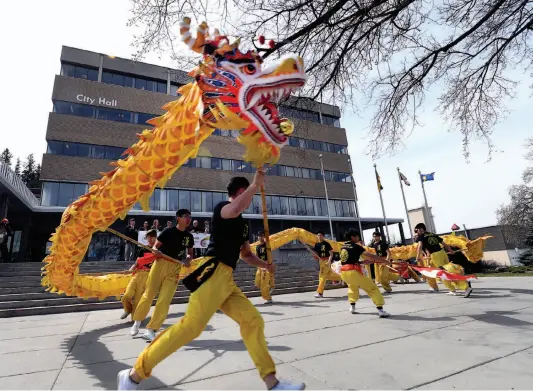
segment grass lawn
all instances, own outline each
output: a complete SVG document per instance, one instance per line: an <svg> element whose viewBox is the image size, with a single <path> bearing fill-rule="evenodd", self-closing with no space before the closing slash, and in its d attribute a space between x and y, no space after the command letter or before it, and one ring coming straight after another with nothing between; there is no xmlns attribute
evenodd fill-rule
<svg viewBox="0 0 533 391"><path fill-rule="evenodd" d="M533 277L533 272L518 273L508 272L503 272L499 273L476 273L475 275L479 277Z"/></svg>

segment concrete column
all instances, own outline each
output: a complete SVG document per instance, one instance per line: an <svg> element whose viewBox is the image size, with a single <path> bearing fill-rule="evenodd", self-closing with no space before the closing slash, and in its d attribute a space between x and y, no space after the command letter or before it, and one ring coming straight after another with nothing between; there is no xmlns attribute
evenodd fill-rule
<svg viewBox="0 0 533 391"><path fill-rule="evenodd" d="M406 243L405 235L404 234L403 225L402 223L398 223L398 225L400 233L401 241L404 246Z"/></svg>
<svg viewBox="0 0 533 391"><path fill-rule="evenodd" d="M102 82L103 64L104 55L102 54L100 54L99 68L98 73L98 82Z"/></svg>
<svg viewBox="0 0 533 391"><path fill-rule="evenodd" d="M29 214L23 229L22 231L20 245L18 254L17 258L17 262L25 262L26 258L26 253L29 247L28 245L29 241L29 237L30 231L32 227L32 221L31 214Z"/></svg>
<svg viewBox="0 0 533 391"><path fill-rule="evenodd" d="M167 94L171 95L171 77L170 79L171 70L169 69L167 69Z"/></svg>

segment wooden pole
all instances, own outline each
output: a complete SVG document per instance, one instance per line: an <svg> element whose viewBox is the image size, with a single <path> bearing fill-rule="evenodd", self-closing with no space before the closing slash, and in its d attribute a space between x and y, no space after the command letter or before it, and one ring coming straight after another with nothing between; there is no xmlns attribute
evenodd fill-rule
<svg viewBox="0 0 533 391"><path fill-rule="evenodd" d="M264 185L262 185L261 188L262 211L263 217L263 221L265 237L266 248L267 260L268 264L272 264L273 260L272 259L272 255L270 243L269 230L267 211L267 207L265 189Z"/></svg>

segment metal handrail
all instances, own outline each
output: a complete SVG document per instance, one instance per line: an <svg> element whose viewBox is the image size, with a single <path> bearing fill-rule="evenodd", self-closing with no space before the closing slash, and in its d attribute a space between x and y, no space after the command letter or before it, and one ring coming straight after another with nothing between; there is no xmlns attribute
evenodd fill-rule
<svg viewBox="0 0 533 391"><path fill-rule="evenodd" d="M31 206L38 206L39 202L38 198L30 191L26 185L21 179L8 165L3 162L0 162L0 181L4 182L7 186L11 188L21 198L27 203Z"/></svg>

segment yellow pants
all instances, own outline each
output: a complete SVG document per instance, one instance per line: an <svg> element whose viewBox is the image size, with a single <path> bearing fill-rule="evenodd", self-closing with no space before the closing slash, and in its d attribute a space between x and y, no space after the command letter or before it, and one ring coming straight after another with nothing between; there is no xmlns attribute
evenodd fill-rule
<svg viewBox="0 0 533 391"><path fill-rule="evenodd" d="M256 287L260 288L261 297L265 300L272 300L271 294L271 290L274 289L275 285L274 275L272 275L266 270L262 269L258 269L256 273L255 282Z"/></svg>
<svg viewBox="0 0 533 391"><path fill-rule="evenodd" d="M452 281L442 280L442 282L449 290L453 292L457 290L464 290L468 289L468 285L467 281ZM459 265L453 264L451 262L443 266L445 270L451 273L462 275L464 275L464 269Z"/></svg>
<svg viewBox="0 0 533 391"><path fill-rule="evenodd" d="M243 341L250 355L262 378L276 372L275 365L268 351L267 345L264 334L264 322L260 313L236 285L233 279L233 268L220 263L212 276L195 291L191 294L186 313L180 321L164 331L141 353L134 366L135 372L143 379L149 377L154 367L174 352L199 336L205 328L213 315L219 309L239 324Z"/></svg>
<svg viewBox="0 0 533 391"><path fill-rule="evenodd" d="M430 262L430 266L435 267L433 268L438 268L447 264L449 261L448 257L444 250L439 251L431 254ZM427 281L429 286L433 289L438 290L438 287L436 279L426 277L426 281Z"/></svg>
<svg viewBox="0 0 533 391"><path fill-rule="evenodd" d="M399 277L400 277L398 273L394 272L384 265L379 265L379 266L377 270L379 270L379 276L381 285L384 290L388 292L392 292L392 289L390 285L390 281L398 281ZM373 265L378 266L377 263Z"/></svg>
<svg viewBox="0 0 533 391"><path fill-rule="evenodd" d="M382 278L381 277L381 269L382 271L381 265L375 264L371 265L374 267L374 272L375 282L376 284L381 283Z"/></svg>
<svg viewBox="0 0 533 391"><path fill-rule="evenodd" d="M145 289L146 282L150 273L147 269L142 271L136 271L135 274L130 281L123 296L121 300L123 305L124 311L133 315L141 299Z"/></svg>
<svg viewBox="0 0 533 391"><path fill-rule="evenodd" d="M181 265L170 261L158 259L152 265L143 295L134 313L133 318L134 321L142 321L147 317L154 298L158 295L155 309L147 328L156 331L160 329L167 316L172 299L177 288Z"/></svg>
<svg viewBox="0 0 533 391"><path fill-rule="evenodd" d="M359 289L363 289L369 296L377 307L380 307L384 305L384 299L382 294L377 286L371 278L363 275L355 270L351 270L347 271L342 271L341 274L342 279L348 286L348 299L351 305L358 301L359 295Z"/></svg>
<svg viewBox="0 0 533 391"><path fill-rule="evenodd" d="M320 260L319 283L316 293L323 294L325 287L327 281L339 281L342 279L340 275L334 272L331 268L327 260Z"/></svg>

